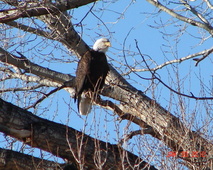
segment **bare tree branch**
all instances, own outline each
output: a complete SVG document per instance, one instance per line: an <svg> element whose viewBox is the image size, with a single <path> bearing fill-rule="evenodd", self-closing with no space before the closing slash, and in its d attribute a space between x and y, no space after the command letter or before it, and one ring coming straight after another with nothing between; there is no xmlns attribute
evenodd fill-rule
<svg viewBox="0 0 213 170"><path fill-rule="evenodd" d="M202 14L195 10L197 9L194 8L188 3L184 0L181 0L181 2L182 2L184 6L187 6L185 7L189 10L203 22L207 24L207 25L211 25L210 24L206 18L205 20L205 18Z"/></svg>
<svg viewBox="0 0 213 170"><path fill-rule="evenodd" d="M158 67L147 69L137 69L131 68L131 70L137 72L152 71L156 71L163 68L164 67L171 64L176 63L180 63L187 60L192 59L199 56L205 56L205 58L210 55L213 51L213 46L212 48L198 52L199 53L196 53L183 57L179 59L171 60L157 66ZM195 61L197 61L196 59ZM197 64L196 65L197 67Z"/></svg>
<svg viewBox="0 0 213 170"><path fill-rule="evenodd" d="M123 144L134 136L139 135L150 134L150 129L152 132L152 127L151 129L147 128L145 128L145 129L133 131L128 134L125 135L123 139L119 142L121 146L122 144L123 146Z"/></svg>
<svg viewBox="0 0 213 170"><path fill-rule="evenodd" d="M73 77L67 74L66 75L52 70L48 68L45 68L31 62L25 57L18 57L9 53L0 47L0 61L4 63L12 65L24 70L25 70L25 72L31 73L40 77L46 78L47 79L54 80L54 82L61 83L67 81L69 81L73 79Z"/></svg>
<svg viewBox="0 0 213 170"><path fill-rule="evenodd" d="M0 93L12 91L14 92L17 91L23 91L34 90L38 88L43 87L43 85L34 85L36 86L25 87L21 87L17 88L19 87L14 88L0 89Z"/></svg>
<svg viewBox="0 0 213 170"><path fill-rule="evenodd" d="M49 39L54 40L54 37L51 36L53 35L49 33L44 31L37 28L34 28L20 23L13 21L9 21L11 22L4 23L10 26L14 27L27 32L35 34L40 36L45 37Z"/></svg>
<svg viewBox="0 0 213 170"><path fill-rule="evenodd" d="M213 10L213 6L209 0L204 0L208 6L209 8Z"/></svg>
<svg viewBox="0 0 213 170"><path fill-rule="evenodd" d="M195 66L198 66L199 62L200 62L210 55L213 51L213 47L211 50L207 50L206 53L203 54L203 57L199 58L198 60L197 58L193 60L197 61L196 62Z"/></svg>
<svg viewBox="0 0 213 170"><path fill-rule="evenodd" d="M33 105L29 106L27 108L23 108L27 110L31 108L35 108L37 104L41 103L41 102L52 94L62 89L64 87L62 86L58 88L56 88L54 89L49 92L48 94L44 94L42 98L38 99Z"/></svg>
<svg viewBox="0 0 213 170"><path fill-rule="evenodd" d="M27 170L38 169L36 170L48 169L55 170L62 169L69 165L63 164L61 164L54 162L38 158L28 155L18 152L10 150L0 148L0 161L1 159L0 169L18 169ZM77 167L74 167L74 165L72 165L73 170L77 170Z"/></svg>
<svg viewBox="0 0 213 170"><path fill-rule="evenodd" d="M156 79L167 88L171 91L177 94L185 97L190 98L197 100L213 100L213 97L209 97L205 96L206 97L200 97L196 96L191 92L190 94L192 95L189 95L179 92L172 88L161 80L162 79L158 78L152 69L150 69L144 57L140 51L139 47L138 46L137 41L136 43L136 48L138 49L139 53L141 56L143 60L143 61L146 65L146 66L152 75L152 78L155 79ZM211 52L212 54L213 48L209 51L208 51L203 54L205 56L203 57L199 60L195 60L195 61L199 61L198 62L202 60L207 57Z"/></svg>
<svg viewBox="0 0 213 170"><path fill-rule="evenodd" d="M61 1L54 3L48 3L47 1L41 2L25 2L23 5L23 3L19 6L17 8L6 10L1 10L0 13L0 23L4 23L15 20L19 18L29 17L33 17L43 15L52 13L53 14L57 14L61 12L59 11L65 11L70 9L75 8L88 4L92 2L95 2L95 0L69 0L67 1Z"/></svg>
<svg viewBox="0 0 213 170"><path fill-rule="evenodd" d="M84 167L88 167L88 169L97 169L94 162L96 158L97 148L100 153L101 161L106 161L102 165L102 169L122 169L123 166L125 169L140 168L148 169L149 167L154 170L155 168L131 153L122 149L122 148L116 145L112 145L108 143L94 139L83 133L69 127L40 118L27 111L20 108L11 104L0 99L0 124L1 122L0 131L18 139L33 147L37 147L49 152L56 156L66 159L72 162L79 166L78 163L83 163ZM8 120L8 115L10 115L10 120ZM80 151L81 155L82 156L78 157Z"/></svg>
<svg viewBox="0 0 213 170"><path fill-rule="evenodd" d="M184 22L191 24L191 25L199 27L205 29L207 31L213 36L213 27L210 25L206 23L204 23L197 21L194 20L186 17L174 12L174 10L172 10L163 5L159 2L155 0L146 0L150 3L160 9L172 16Z"/></svg>

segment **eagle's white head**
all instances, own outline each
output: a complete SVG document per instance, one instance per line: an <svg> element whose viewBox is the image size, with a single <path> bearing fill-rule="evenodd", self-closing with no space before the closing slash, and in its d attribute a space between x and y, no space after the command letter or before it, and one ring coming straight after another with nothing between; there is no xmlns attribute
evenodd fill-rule
<svg viewBox="0 0 213 170"><path fill-rule="evenodd" d="M110 41L108 41L110 40L106 38L102 38L100 39L99 39L95 42L93 46L93 50L101 52L106 53L106 52L111 45Z"/></svg>

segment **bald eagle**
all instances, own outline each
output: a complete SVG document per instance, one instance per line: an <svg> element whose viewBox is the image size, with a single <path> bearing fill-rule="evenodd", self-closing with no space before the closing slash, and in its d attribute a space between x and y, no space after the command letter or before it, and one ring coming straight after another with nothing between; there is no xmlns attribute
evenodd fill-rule
<svg viewBox="0 0 213 170"><path fill-rule="evenodd" d="M88 97L87 93L89 92L93 92L93 96L94 98L94 93L98 94L98 93L102 88L104 84L106 76L109 71L109 67L107 61L106 55L105 54L108 49L111 45L109 40L105 38L102 38L97 40L93 46L93 48L86 52L84 56L79 61L76 73L75 86L75 95L74 100L76 101L77 99L77 104L78 110L81 115L88 115L91 110L92 100L92 96Z"/></svg>

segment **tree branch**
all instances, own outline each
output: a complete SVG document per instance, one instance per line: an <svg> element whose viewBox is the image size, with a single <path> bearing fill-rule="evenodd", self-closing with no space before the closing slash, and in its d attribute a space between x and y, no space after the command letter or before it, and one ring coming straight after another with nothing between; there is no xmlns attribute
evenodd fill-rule
<svg viewBox="0 0 213 170"><path fill-rule="evenodd" d="M74 77L68 74L65 74L51 70L52 69L42 67L29 61L26 57L20 56L22 57L18 57L9 53L2 48L0 46L0 61L4 63L12 65L24 70L25 70L25 72L31 73L40 77L45 78L58 83L62 83L66 81L70 81L74 79Z"/></svg>
<svg viewBox="0 0 213 170"><path fill-rule="evenodd" d="M203 56L202 57L197 59L198 58L194 59L196 62L195 66L198 66L199 62L200 62L210 55L213 51L213 48L212 48L208 50L203 54Z"/></svg>
<svg viewBox="0 0 213 170"><path fill-rule="evenodd" d="M13 21L9 21L11 22L4 23L8 25L24 31L35 34L39 36L45 37L49 39L54 40L55 37L52 37L52 34L49 33L44 31L37 28L34 28L20 23Z"/></svg>
<svg viewBox="0 0 213 170"><path fill-rule="evenodd" d="M195 8L192 7L189 3L184 0L181 0L182 3L183 1L183 5L186 6L187 9L189 10L203 22L208 25L209 25L211 24L207 21L209 20L206 20L204 16L198 12L197 12Z"/></svg>
<svg viewBox="0 0 213 170"><path fill-rule="evenodd" d="M196 53L183 57L179 59L171 60L157 66L158 67L147 69L137 69L131 68L131 71L141 72L148 71L156 71L163 68L164 67L171 64L176 63L180 63L187 60L192 59L199 56L204 56L206 57L213 52L213 46L212 48L198 52L199 53ZM195 61L198 61L196 58ZM196 65L194 66L197 66L197 62Z"/></svg>
<svg viewBox="0 0 213 170"><path fill-rule="evenodd" d="M0 131L4 133L20 140L33 147L36 147L51 153L56 156L63 158L75 163L76 165L80 166L79 163L85 167L89 169L98 169L95 165L96 156L97 152L100 152L98 160L101 160L99 167L101 164L103 169L122 169L123 165L127 169L131 169L134 167L149 169L147 168L149 167L154 170L155 168L136 156L129 152L122 149L121 147L92 138L87 135L72 128L44 119L38 117L29 112L11 104L0 99Z"/></svg>
<svg viewBox="0 0 213 170"><path fill-rule="evenodd" d="M38 88L43 87L43 85L39 85L41 84L33 86L27 87L18 87L14 88L0 89L0 93L8 92L11 91L15 92L16 91L23 91L34 90Z"/></svg>
<svg viewBox="0 0 213 170"><path fill-rule="evenodd" d="M28 155L18 152L10 150L0 148L0 159L1 161L0 165L0 169L20 169L24 170L39 169L48 169L55 170L62 169L70 165L64 164L60 164L55 162L49 161L43 159L37 158L33 156ZM73 170L77 170L77 166L76 168L73 164L72 166Z"/></svg>
<svg viewBox="0 0 213 170"><path fill-rule="evenodd" d="M161 4L159 1L153 0L145 0L147 1L158 8L172 16L182 21L190 24L194 26L197 26L206 30L207 31L213 36L213 27L210 25L206 23L204 23L197 21L191 19L186 17L174 12L174 11Z"/></svg>
<svg viewBox="0 0 213 170"><path fill-rule="evenodd" d="M13 9L3 10L0 11L0 23L4 23L9 22L15 20L19 18L29 17L33 17L43 15L50 14L57 14L61 12L62 11L64 11L82 6L88 4L92 2L95 2L95 0L69 0L67 1L61 1L54 3L50 3L44 2L46 3L40 2L27 2L22 5L23 6L18 6L18 2L16 5L19 7Z"/></svg>
<svg viewBox="0 0 213 170"><path fill-rule="evenodd" d="M209 8L213 10L213 6L209 0L204 0Z"/></svg>

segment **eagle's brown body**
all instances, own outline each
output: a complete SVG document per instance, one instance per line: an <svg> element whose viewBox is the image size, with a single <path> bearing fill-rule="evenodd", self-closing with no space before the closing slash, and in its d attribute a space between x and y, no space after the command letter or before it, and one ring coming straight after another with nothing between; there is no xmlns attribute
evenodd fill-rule
<svg viewBox="0 0 213 170"><path fill-rule="evenodd" d="M82 57L78 64L77 71L76 70L75 88L76 92L75 97L75 102L77 99L78 108L79 112L84 115L89 113L90 109L88 108L88 112L86 107L92 107L91 106L91 101L88 97L86 97L82 98L82 93L85 93L89 91L96 92L98 93L103 86L105 81L105 79L109 70L109 67L107 61L106 56L104 52L94 51L95 50L90 50ZM86 111L81 111L80 107L85 107ZM83 104L82 105L82 106L79 105ZM86 106L89 105L90 105L90 106Z"/></svg>

